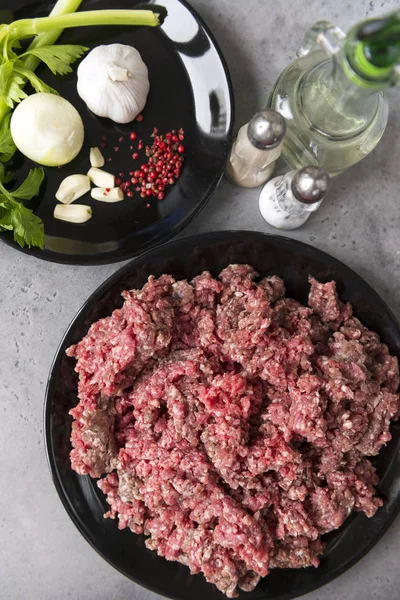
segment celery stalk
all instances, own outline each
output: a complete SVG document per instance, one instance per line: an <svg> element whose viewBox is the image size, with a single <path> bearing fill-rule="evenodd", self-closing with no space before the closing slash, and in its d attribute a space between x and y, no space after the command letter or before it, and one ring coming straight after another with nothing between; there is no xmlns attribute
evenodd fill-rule
<svg viewBox="0 0 400 600"><path fill-rule="evenodd" d="M84 26L119 25L158 26L159 22L158 15L152 11L148 10L142 10L111 9L107 10L96 10L57 16L52 16L33 19L23 19L12 23L6 27L7 34L9 40L32 36L54 30Z"/></svg>
<svg viewBox="0 0 400 600"><path fill-rule="evenodd" d="M59 16L76 12L82 3L83 0L58 0L49 15L50 16ZM29 50L43 46L54 44L62 33L62 29L40 34L36 36L29 46L28 50ZM24 60L24 68L33 71L35 71L41 60L33 56L27 56Z"/></svg>
<svg viewBox="0 0 400 600"><path fill-rule="evenodd" d="M83 0L58 0L50 13L51 16L60 16L74 12L79 8ZM62 33L62 29L58 30L54 30L38 35L32 42L29 47L29 49L37 48L42 46L54 44ZM35 71L40 63L39 59L33 56L27 56L24 60L24 68ZM11 110L11 108L2 100L0 100L0 123Z"/></svg>

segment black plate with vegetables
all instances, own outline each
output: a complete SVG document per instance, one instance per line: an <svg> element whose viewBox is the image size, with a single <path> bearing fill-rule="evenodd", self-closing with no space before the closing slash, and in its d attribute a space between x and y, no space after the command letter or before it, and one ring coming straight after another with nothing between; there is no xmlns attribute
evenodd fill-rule
<svg viewBox="0 0 400 600"><path fill-rule="evenodd" d="M126 259L175 235L202 209L222 176L231 139L233 118L232 90L225 62L212 36L202 21L186 3L176 0L147 1L69 0L70 10L78 13L112 9L116 13L93 13L88 20L97 25L79 26L76 16L57 22L65 30L52 49L37 48L20 59L15 57L26 51L31 40L23 37L33 35L32 18L49 16L53 4L37 2L21 8L8 0L0 13L2 23L28 19L12 30L8 40L21 38L22 49L8 45L10 60L0 63L1 88L0 95L0 239L6 243L40 258L57 262L79 264L100 264ZM146 10L144 26L124 25L127 13L116 12L133 8ZM121 56L128 47L136 48L148 71L149 95L142 66L134 56ZM54 129L65 129L66 156L56 130L55 138L44 134L49 124ZM71 105L78 111L84 125L84 141L80 150L79 118L71 110ZM114 180L97 173L84 180L91 166L112 174ZM131 90L129 64L133 64L135 73L142 77ZM53 88L60 96L50 98L50 107L38 93L51 93ZM102 79L103 63L107 64L108 81ZM24 154L18 150L13 155L13 137ZM14 66L13 79L8 80L11 62ZM110 20L119 24L104 26L100 22ZM37 118L31 129L29 123L33 112ZM0 45L6 42L0 29ZM161 16L159 26L154 13ZM49 19L42 27L53 25ZM25 91L30 100L21 98ZM6 104L14 104L12 112ZM89 23L84 16L80 23Z"/></svg>

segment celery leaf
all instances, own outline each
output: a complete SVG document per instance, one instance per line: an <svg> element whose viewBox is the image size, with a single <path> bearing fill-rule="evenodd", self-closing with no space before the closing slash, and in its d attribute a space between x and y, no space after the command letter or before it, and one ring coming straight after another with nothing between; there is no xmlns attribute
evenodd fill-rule
<svg viewBox="0 0 400 600"><path fill-rule="evenodd" d="M13 228L14 240L22 247L24 247L26 243L27 247L36 246L43 250L44 246L44 230L43 223L40 218L36 216L33 212L25 207L21 204L16 204L10 212L10 220Z"/></svg>
<svg viewBox="0 0 400 600"><path fill-rule="evenodd" d="M7 105L13 108L15 103L18 103L29 96L24 92L23 87L25 84L25 80L18 75L14 73L11 79L7 94L7 98L5 100Z"/></svg>
<svg viewBox="0 0 400 600"><path fill-rule="evenodd" d="M17 63L14 68L14 71L23 76L29 81L35 91L39 93L51 93L56 95L60 95L56 90L48 85L41 79L32 71L24 68Z"/></svg>
<svg viewBox="0 0 400 600"><path fill-rule="evenodd" d="M10 126L11 114L8 114L0 123L0 159L2 162L6 162L12 158L16 150L16 147L13 140L11 135Z"/></svg>
<svg viewBox="0 0 400 600"><path fill-rule="evenodd" d="M51 45L32 49L27 51L25 55L31 54L35 56L45 63L54 74L64 75L72 72L71 64L81 57L88 49L87 47L76 45Z"/></svg>
<svg viewBox="0 0 400 600"><path fill-rule="evenodd" d="M44 178L44 170L41 168L33 168L29 173L27 177L17 190L10 192L12 196L21 200L29 200L38 194L42 183Z"/></svg>

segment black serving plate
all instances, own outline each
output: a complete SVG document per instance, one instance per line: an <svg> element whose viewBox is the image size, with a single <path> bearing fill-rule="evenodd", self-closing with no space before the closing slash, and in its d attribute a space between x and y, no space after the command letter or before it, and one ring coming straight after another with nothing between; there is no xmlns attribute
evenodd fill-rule
<svg viewBox="0 0 400 600"><path fill-rule="evenodd" d="M188 224L203 207L221 179L231 141L233 118L233 95L227 67L215 40L202 20L184 0L148 0L140 3L141 7L151 7L156 4L169 12L160 28L134 27L103 27L66 30L59 43L76 43L91 47L118 42L136 46L149 70L150 90L142 122L120 126L107 119L98 119L88 109L76 92L76 67L70 76L56 78L42 65L37 73L76 107L83 119L86 133L84 147L76 159L62 168L46 168L46 181L38 198L30 205L45 224L45 251L31 248L23 251L49 261L77 264L94 264L109 263L129 258L172 237ZM55 193L62 180L70 174L87 172L89 166L89 148L99 145L103 135L107 135L107 148L103 150L105 156L113 159L104 168L116 174L137 169L145 160L144 150L139 161L132 161L130 146L129 132L135 131L144 144L151 144L150 136L155 126L160 133L183 127L185 131L185 164L178 182L170 187L164 201L142 199L138 193L120 203L109 205L94 201L87 195L79 202L93 206L93 218L82 226L54 220ZM1 8L15 10L9 19L16 19L49 15L53 3L41 0L25 1L24 8L18 9L22 0L2 0ZM80 9L131 8L139 5L138 0L84 0ZM19 181L34 164L17 152L12 167ZM0 239L19 250L10 233L2 233Z"/></svg>
<svg viewBox="0 0 400 600"><path fill-rule="evenodd" d="M400 330L399 325L385 303L363 279L339 261L317 249L294 240L251 232L234 232L218 232L182 239L152 250L130 262L99 287L84 305L72 323L61 344L52 367L46 394L45 409L45 430L48 458L55 485L68 514L86 539L101 556L122 573L141 585L167 597L182 600L222 600L223 596L200 575L191 576L187 568L177 563L168 562L145 548L143 536L138 536L126 530L119 531L116 522L102 519L107 507L102 493L88 476L80 476L71 470L69 460L71 419L68 415L69 409L77 404L77 376L74 370L75 360L65 357L65 348L83 338L92 322L111 313L113 309L122 305L121 290L142 287L150 274L170 273L177 278L192 278L206 269L216 274L230 263L250 263L262 275L277 274L284 279L288 295L306 304L308 293L308 274L322 281L337 280L340 298L353 304L355 314L367 326L378 333L394 354L400 357ZM241 600L288 600L314 590L332 580L354 564L369 551L387 529L400 509L399 479L400 471L400 426L394 423L391 430L393 438L375 459L380 480L378 491L386 501L371 520L362 513L356 513L338 530L326 536L327 547L318 569L286 570L275 569L250 593L240 593Z"/></svg>

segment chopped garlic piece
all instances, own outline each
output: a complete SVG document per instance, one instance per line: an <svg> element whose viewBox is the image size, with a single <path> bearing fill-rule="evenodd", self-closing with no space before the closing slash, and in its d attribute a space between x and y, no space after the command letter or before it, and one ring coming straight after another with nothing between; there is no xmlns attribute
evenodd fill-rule
<svg viewBox="0 0 400 600"><path fill-rule="evenodd" d="M62 204L58 204L55 208L53 214L55 218L61 220L66 221L72 223L79 224L84 223L91 219L92 215L92 210L90 206L84 205L74 204L70 205Z"/></svg>
<svg viewBox="0 0 400 600"><path fill-rule="evenodd" d="M98 147L94 147L90 149L90 163L92 167L99 168L103 167L105 163L105 160L99 148Z"/></svg>
<svg viewBox="0 0 400 600"><path fill-rule="evenodd" d="M99 201L112 203L117 202L124 200L124 192L118 187L113 188L92 188L91 193L92 198Z"/></svg>
<svg viewBox="0 0 400 600"><path fill-rule="evenodd" d="M97 187L106 188L115 188L115 176L109 173L98 168L92 167L87 174L90 179Z"/></svg>
<svg viewBox="0 0 400 600"><path fill-rule="evenodd" d="M55 195L56 199L64 204L69 204L89 192L91 185L89 177L86 175L75 174L77 175L71 175L65 178L60 185Z"/></svg>

